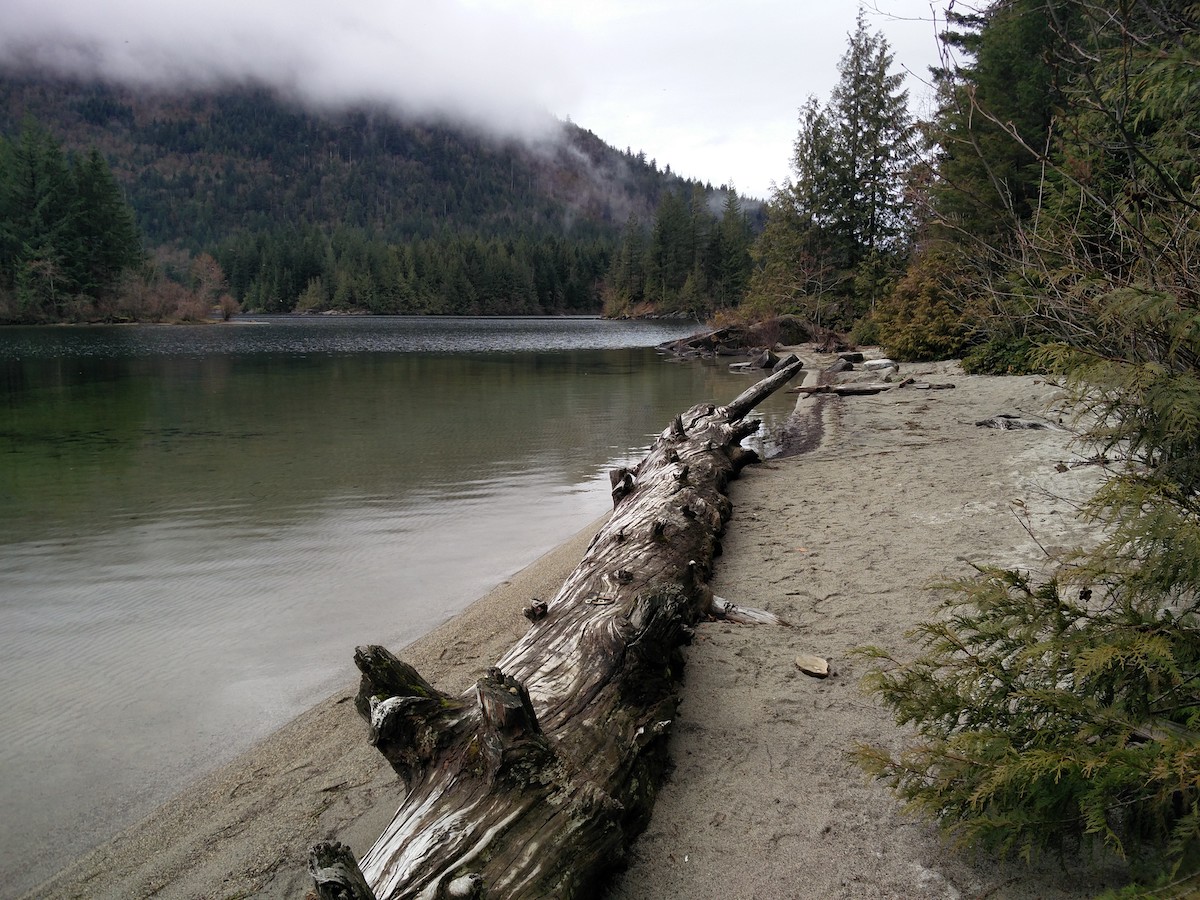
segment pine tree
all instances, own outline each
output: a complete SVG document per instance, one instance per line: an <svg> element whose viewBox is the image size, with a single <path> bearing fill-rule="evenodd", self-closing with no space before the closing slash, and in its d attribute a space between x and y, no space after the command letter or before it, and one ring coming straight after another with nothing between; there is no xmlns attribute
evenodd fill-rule
<svg viewBox="0 0 1200 900"><path fill-rule="evenodd" d="M123 272L141 262L140 236L131 212L103 157L93 148L83 160L68 159L53 136L37 122L29 118L15 141L0 141L0 291L14 297L8 313L16 320L43 321L87 314L86 309L114 291Z"/></svg>
<svg viewBox="0 0 1200 900"><path fill-rule="evenodd" d="M54 319L59 317L59 304L77 290L71 263L78 248L71 174L61 148L49 133L33 120L27 120L17 140L8 144L4 153L3 177L0 181L0 267L6 287L15 291L18 314L26 320Z"/></svg>
<svg viewBox="0 0 1200 900"><path fill-rule="evenodd" d="M1056 29L1049 11L1053 4L1065 11L1066 3L1043 0L999 0L973 16L950 13L950 22L958 29L944 34L947 52L961 56L959 67L940 71L941 99L936 124L939 144L938 179L934 197L938 220L944 227L941 236L991 252L1003 246L1015 226L1030 217L1037 200L1043 172L1037 154L1055 139L1054 120L1062 101L1056 62L1063 52L1064 37Z"/></svg>
<svg viewBox="0 0 1200 900"><path fill-rule="evenodd" d="M651 234L646 276L646 298L657 304L661 311L672 311L678 308L678 296L692 270L695 254L693 220L687 204L681 194L675 191L666 191L660 200Z"/></svg>
<svg viewBox="0 0 1200 900"><path fill-rule="evenodd" d="M903 88L903 74L890 72L894 58L883 36L869 32L861 9L847 52L839 64L840 79L831 96L829 117L835 125L830 148L830 162L835 173L831 208L814 212L827 218L845 253L845 267L854 270L868 257L902 249L909 225L904 196L905 177L914 158L914 129L907 108L907 93Z"/></svg>
<svg viewBox="0 0 1200 900"><path fill-rule="evenodd" d="M862 11L839 65L840 80L825 107L812 97L802 106L792 162L795 180L776 190L770 204L767 224L756 252L760 265L750 290L753 301L778 311L800 311L816 321L829 310L845 324L871 307L905 259L910 223L904 195L907 174L915 159L914 132L900 75L889 71L894 60L885 38L869 30Z"/></svg>
<svg viewBox="0 0 1200 900"><path fill-rule="evenodd" d="M81 293L95 298L112 291L122 272L137 265L142 257L141 238L131 209L124 200L120 189L107 163L94 147L84 160L76 165L73 172L76 209L75 228L80 238L75 266Z"/></svg>
<svg viewBox="0 0 1200 900"><path fill-rule="evenodd" d="M730 187L726 195L719 224L712 232L708 256L711 261L709 276L714 303L719 307L733 306L744 294L752 267L750 252L752 240L750 226L742 209L741 201L736 190Z"/></svg>

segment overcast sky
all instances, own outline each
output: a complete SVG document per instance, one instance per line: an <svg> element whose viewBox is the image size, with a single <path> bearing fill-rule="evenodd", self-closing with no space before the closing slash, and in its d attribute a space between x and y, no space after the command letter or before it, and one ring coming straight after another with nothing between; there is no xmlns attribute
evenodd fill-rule
<svg viewBox="0 0 1200 900"><path fill-rule="evenodd" d="M860 5L854 0L388 0L1 0L0 5L0 61L34 61L66 71L128 82L181 86L263 81L314 104L382 101L405 113L448 115L511 134L536 130L547 112L585 127L616 148L640 150L680 174L719 184L732 183L744 194L765 197L771 184L787 178L799 107L810 93L824 100L838 79L836 69ZM940 22L947 0L863 0L870 25L887 36L898 66L922 78L937 60L934 9ZM909 79L916 113L926 112L927 93L919 80Z"/></svg>

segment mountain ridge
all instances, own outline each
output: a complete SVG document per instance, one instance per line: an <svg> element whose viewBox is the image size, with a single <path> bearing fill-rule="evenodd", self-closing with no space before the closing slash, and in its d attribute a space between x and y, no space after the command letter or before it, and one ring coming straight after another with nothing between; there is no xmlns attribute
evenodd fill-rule
<svg viewBox="0 0 1200 900"><path fill-rule="evenodd" d="M568 122L557 124L557 140L523 141L486 135L465 125L402 119L382 109L363 106L320 112L308 110L258 86L179 94L146 92L109 84L0 72L0 133L15 134L25 116L33 116L75 153L95 145L106 157L127 195L149 242L201 250L242 231L270 230L283 222L361 228L391 242L443 234L615 237L631 216L649 222L663 190L693 185L646 161L644 154L617 151L597 136Z"/></svg>

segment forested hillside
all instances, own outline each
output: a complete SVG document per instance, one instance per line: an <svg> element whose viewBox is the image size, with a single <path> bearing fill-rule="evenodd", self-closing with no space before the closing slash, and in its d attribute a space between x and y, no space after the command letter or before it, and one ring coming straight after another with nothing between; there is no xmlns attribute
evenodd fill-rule
<svg viewBox="0 0 1200 900"><path fill-rule="evenodd" d="M206 252L217 259L232 297L247 308L269 311L344 309L388 313L551 313L600 311L602 283L623 230L633 221L648 234L664 195L697 196L705 208L719 209L725 195L708 186L683 181L638 153L616 151L590 132L559 122L539 141L502 140L438 123L402 122L380 110L361 109L317 114L283 102L264 90L243 89L186 96L150 95L96 83L71 83L10 74L0 79L0 134L18 145L22 129L34 121L62 146L64 158L97 151L109 164L132 209L158 276L188 283L195 258ZM18 318L58 319L63 303L20 308ZM13 292L21 262L13 260L5 283ZM138 309L116 310L116 317L140 317Z"/></svg>
<svg viewBox="0 0 1200 900"><path fill-rule="evenodd" d="M140 224L151 244L175 244L200 251L240 230L267 231L286 223L303 223L327 230L340 226L366 229L389 241L451 233L611 235L632 214L649 215L670 179L636 155L619 153L586 131L565 123L559 135L531 144L498 139L440 124L401 122L381 110L362 109L318 115L280 100L265 90L251 88L185 96L151 95L98 83L81 84L10 76L0 79L0 133L15 134L28 114L40 120L69 148L96 146L110 161L119 180L128 190Z"/></svg>

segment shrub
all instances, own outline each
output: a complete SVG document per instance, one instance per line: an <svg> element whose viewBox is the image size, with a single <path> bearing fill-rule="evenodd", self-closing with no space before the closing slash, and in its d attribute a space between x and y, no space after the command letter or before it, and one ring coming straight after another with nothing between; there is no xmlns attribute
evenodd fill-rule
<svg viewBox="0 0 1200 900"><path fill-rule="evenodd" d="M1046 371L1039 365L1036 353L1037 347L1030 339L1011 336L996 336L971 349L962 359L963 370L969 374L1006 375L1020 375L1033 374Z"/></svg>
<svg viewBox="0 0 1200 900"><path fill-rule="evenodd" d="M880 344L881 340L880 328L877 321L871 316L867 316L855 321L850 333L851 340L858 346L870 346Z"/></svg>
<svg viewBox="0 0 1200 900"><path fill-rule="evenodd" d="M858 749L858 761L963 843L1025 855L1099 841L1122 854L1155 856L1161 846L1172 863L1190 859L1200 842L1200 701L1194 688L1200 669L1200 624L1191 608L1173 613L1112 583L1099 601L1087 602L1088 588L1068 598L1069 581L1052 578L1040 584L1017 572L981 567L978 577L949 584L944 618L921 624L914 632L925 650L917 659L904 663L878 647L861 651L883 665L868 676L867 686L895 711L899 723L914 723L920 738L897 757L871 746Z"/></svg>
<svg viewBox="0 0 1200 900"><path fill-rule="evenodd" d="M971 330L964 297L967 287L960 274L962 270L951 251L944 248L933 248L917 257L889 297L878 305L872 317L879 343L892 358L910 361L922 361L959 357L969 345Z"/></svg>

